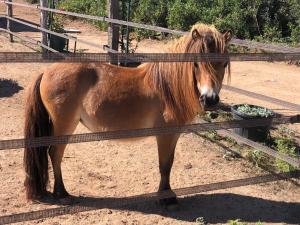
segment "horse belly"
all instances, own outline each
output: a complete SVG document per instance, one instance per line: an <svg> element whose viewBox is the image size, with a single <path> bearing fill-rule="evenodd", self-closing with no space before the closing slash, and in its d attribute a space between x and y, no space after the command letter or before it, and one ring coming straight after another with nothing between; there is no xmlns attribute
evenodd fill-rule
<svg viewBox="0 0 300 225"><path fill-rule="evenodd" d="M135 105L132 103L128 104L124 103L113 104L104 104L100 106L97 110L91 111L85 108L82 109L81 114L81 121L87 128L93 132L99 132L121 130L127 130L143 128L150 128L155 126L157 119L160 115L159 114L158 107L154 107L151 102ZM129 138L130 141L141 138ZM121 140L124 141L124 139Z"/></svg>

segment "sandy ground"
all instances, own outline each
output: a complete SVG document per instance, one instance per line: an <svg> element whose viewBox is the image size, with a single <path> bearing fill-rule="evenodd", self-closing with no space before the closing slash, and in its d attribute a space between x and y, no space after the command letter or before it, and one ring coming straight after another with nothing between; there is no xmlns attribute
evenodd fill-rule
<svg viewBox="0 0 300 225"><path fill-rule="evenodd" d="M179 198L181 208L177 211L167 211L160 208L152 201L123 206L117 205L127 197L156 191L159 179L158 164L156 145L152 137L135 142L118 142L108 141L69 145L66 151L63 164L63 174L66 187L71 194L77 197L74 204L88 205L96 201L101 207L97 210L32 221L19 224L126 224L130 225L143 224L196 224L195 219L202 216L208 224L226 224L229 219L240 219L252 224L260 220L266 224L300 224L300 188L288 181L280 181L258 185L244 186ZM181 137L177 146L171 180L172 188L190 187L194 185L207 184L261 175L266 173L243 159L225 160L223 156L226 150L219 146L206 141L196 135L188 134ZM299 104L300 68L281 63L249 62L233 62L232 67L232 74L231 85L284 100ZM0 64L0 133L1 139L22 138L23 123L24 91L29 84L32 77L50 65L34 63L29 64L21 63L17 64ZM24 176L22 166L22 150L5 150L0 152L0 175L1 179L0 198L0 216L51 208L62 207L62 203L58 202L50 204L36 204L25 201L23 184ZM290 114L295 112L273 105L226 91L222 91L221 95L222 101L229 104L247 102L269 107L281 113ZM106 33L98 31L89 25L78 21L68 23L69 27L80 29L83 33L78 35L86 40L90 40L100 44L105 44L107 39ZM0 51L33 51L18 43L9 43L5 35L0 35ZM140 43L139 52L159 52L164 43L147 40ZM38 14L16 7L15 15L38 23ZM39 32L17 31L33 38L39 38ZM78 48L93 52L102 51L78 44ZM78 126L77 133L88 132L83 126ZM0 13L4 11L3 4L0 4Z"/></svg>

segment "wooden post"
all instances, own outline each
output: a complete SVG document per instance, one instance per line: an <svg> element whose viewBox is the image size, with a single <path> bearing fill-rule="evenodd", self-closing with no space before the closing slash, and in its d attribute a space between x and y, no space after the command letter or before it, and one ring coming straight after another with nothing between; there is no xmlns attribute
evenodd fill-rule
<svg viewBox="0 0 300 225"><path fill-rule="evenodd" d="M11 4L7 4L7 15L8 17L12 17L13 15L13 11L12 6ZM11 31L11 20L7 19L7 30L10 31ZM9 38L10 42L13 42L13 35L11 34L9 34ZM12 2L12 0L8 0L8 2Z"/></svg>
<svg viewBox="0 0 300 225"><path fill-rule="evenodd" d="M119 41L119 26L114 24L110 23L108 29L108 46L112 49L118 51ZM108 12L108 17L114 19L119 19L119 0L108 0L108 8L107 6Z"/></svg>
<svg viewBox="0 0 300 225"><path fill-rule="evenodd" d="M48 29L48 12L46 11L41 10L40 15L40 24L41 28ZM47 33L42 31L42 41L41 41L44 45L48 46L48 42ZM48 7L47 3L49 2L46 0L40 0L40 6L43 7ZM42 52L44 53L48 51L44 48L42 48Z"/></svg>

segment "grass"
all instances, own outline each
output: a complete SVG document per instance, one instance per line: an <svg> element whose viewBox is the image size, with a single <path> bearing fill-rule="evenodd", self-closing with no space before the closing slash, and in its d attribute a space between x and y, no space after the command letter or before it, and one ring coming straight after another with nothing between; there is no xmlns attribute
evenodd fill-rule
<svg viewBox="0 0 300 225"><path fill-rule="evenodd" d="M298 155L297 152L297 147L294 139L285 137L279 137L274 140L276 150L281 153L286 154L290 156L295 157ZM275 161L276 167L280 170L278 171L286 172L295 171L296 169L295 167L279 159L275 159Z"/></svg>
<svg viewBox="0 0 300 225"><path fill-rule="evenodd" d="M249 225L247 223L243 222L242 223L240 219L235 219L237 220L229 220L228 223L230 225ZM256 225L263 225L263 223L259 221L254 224Z"/></svg>

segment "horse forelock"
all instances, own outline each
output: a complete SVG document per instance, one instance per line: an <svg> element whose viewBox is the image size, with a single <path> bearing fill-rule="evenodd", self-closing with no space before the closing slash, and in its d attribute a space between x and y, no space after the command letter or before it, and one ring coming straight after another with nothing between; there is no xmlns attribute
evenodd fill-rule
<svg viewBox="0 0 300 225"><path fill-rule="evenodd" d="M222 54L227 53L227 48L225 40L222 33L219 32L214 26L210 26L203 24L197 24L192 27L190 34L186 36L187 42L186 40L185 52L192 53L217 53ZM213 64L209 62L203 61L201 64L201 69L207 72L210 76L210 77L216 85L216 86L220 87L221 85L217 75L217 71L215 71ZM195 40L192 35L192 32L196 29L201 36ZM228 67L228 78L230 78L230 65ZM228 64L229 65L229 61Z"/></svg>
<svg viewBox="0 0 300 225"><path fill-rule="evenodd" d="M164 105L164 116L166 120L173 120L182 123L190 122L200 110L201 110L197 95L195 91L194 68L194 62L177 62L175 63L152 63L148 64L148 80L150 81L152 87L159 95ZM221 33L219 33L215 27L202 24L195 24L189 34L181 38L167 48L167 52L172 53L226 53L226 45L223 37ZM206 70L211 75L211 79L218 85L220 85L216 73L212 64L208 62L201 62L201 69ZM192 31L196 29L201 36L195 40L192 35Z"/></svg>

